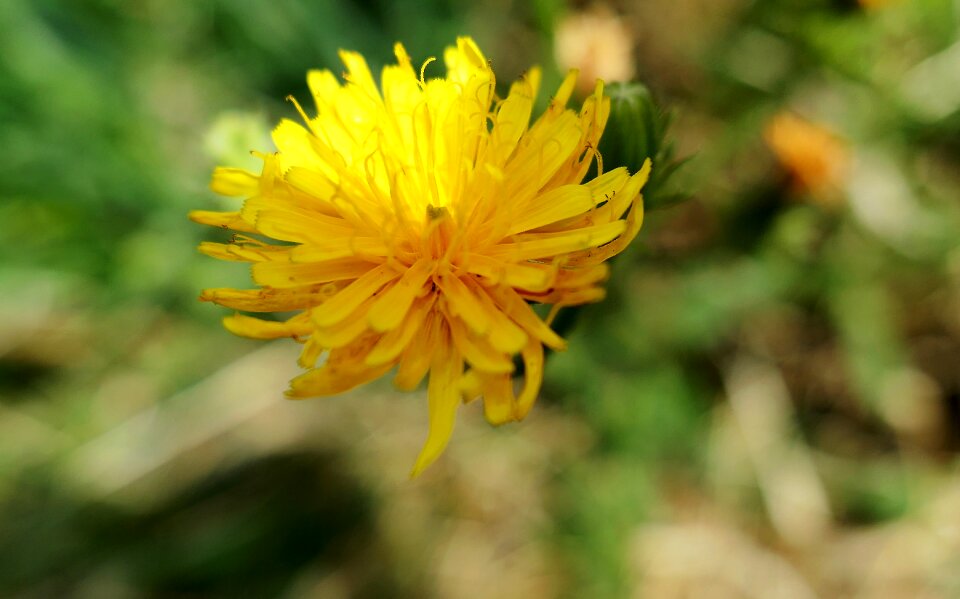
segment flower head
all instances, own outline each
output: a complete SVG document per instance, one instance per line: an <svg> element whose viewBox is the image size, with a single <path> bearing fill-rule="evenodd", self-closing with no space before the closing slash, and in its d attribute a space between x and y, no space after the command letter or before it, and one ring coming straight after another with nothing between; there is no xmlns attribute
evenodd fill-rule
<svg viewBox="0 0 960 599"><path fill-rule="evenodd" d="M529 124L541 73L535 68L513 84L506 99L496 99L494 73L473 40L464 37L445 51L446 77L424 81L400 43L395 46L397 64L384 67L378 88L362 55L341 51L346 70L343 84L329 71L310 71L308 81L318 112L312 119L300 109L305 125L284 119L272 134L278 152L262 155L262 174L217 167L210 187L220 194L246 198L238 212L191 212L192 220L237 231L231 243L202 243L201 251L216 258L250 262L257 290L206 289L200 298L243 312L299 311L283 323L237 314L223 319L227 330L258 339L290 337L304 344L299 364L309 370L291 381L289 397L300 398L337 394L377 378L396 367L395 386L410 391L428 374L429 435L412 471L417 474L439 457L451 436L458 404L482 396L486 418L494 425L523 418L533 405L543 377L544 346L562 350L565 344L529 304L574 305L601 300L608 267L603 261L623 250L640 229L643 211L639 193L650 172L649 161L637 175L617 167L581 184L597 155L595 150L610 109L600 81L578 114L566 108L577 74L569 73L544 114ZM512 381L515 354L522 356L526 380L516 395Z"/></svg>
<svg viewBox="0 0 960 599"><path fill-rule="evenodd" d="M849 150L846 143L824 126L804 119L789 112L782 112L775 115L765 127L764 135L767 143L780 163L790 176L794 188L801 192L808 192L818 201L826 205L836 203L849 162Z"/></svg>
<svg viewBox="0 0 960 599"><path fill-rule="evenodd" d="M555 61L563 68L577 68L584 76L579 79L578 90L588 93L594 81L599 78L608 81L629 81L636 71L633 55L635 40L630 30L622 19L604 6L598 5L586 11L573 13L565 17L557 24L554 41Z"/></svg>

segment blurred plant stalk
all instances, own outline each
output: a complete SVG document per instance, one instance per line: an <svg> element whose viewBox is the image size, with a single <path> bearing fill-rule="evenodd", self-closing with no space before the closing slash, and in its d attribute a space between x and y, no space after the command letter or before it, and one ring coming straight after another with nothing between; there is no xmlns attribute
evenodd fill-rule
<svg viewBox="0 0 960 599"><path fill-rule="evenodd" d="M771 524L783 540L790 545L802 547L820 542L832 526L832 516L824 486L817 472L809 449L803 442L796 440L798 436L793 426L795 416L788 389L781 375L771 364L740 354L726 371L725 384L732 415L739 428L747 456L753 468Z"/></svg>

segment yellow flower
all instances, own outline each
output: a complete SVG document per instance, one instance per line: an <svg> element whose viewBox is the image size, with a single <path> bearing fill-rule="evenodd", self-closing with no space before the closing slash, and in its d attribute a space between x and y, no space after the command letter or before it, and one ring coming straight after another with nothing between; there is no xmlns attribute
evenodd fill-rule
<svg viewBox="0 0 960 599"><path fill-rule="evenodd" d="M344 85L330 71L310 71L307 80L317 106L317 117L309 118L297 104L307 127L284 119L272 134L278 152L259 155L265 165L260 175L233 168L216 168L210 187L220 194L246 198L237 212L192 211L193 221L238 231L230 244L202 242L200 251L220 259L251 262L257 290L205 289L201 299L246 312L300 311L282 323L237 314L224 319L225 327L236 334L261 339L291 337L304 344L299 363L309 371L291 381L290 398L333 395L380 377L396 366L395 386L412 391L428 373L429 435L412 471L415 476L441 455L450 437L459 403L482 396L486 418L495 425L523 418L531 408L542 382L544 345L559 350L566 344L530 306L530 302L566 306L601 300L608 268L604 261L623 250L640 229L643 211L639 192L650 172L649 162L632 177L624 167L608 171L583 185L610 109L601 81L578 114L566 108L577 74L568 74L544 114L529 124L541 72L534 68L512 85L506 99L495 98L493 70L471 38L461 38L444 52L447 77L423 81L401 44L395 46L397 64L384 67L379 90L362 55L341 51L346 70ZM513 356L520 353L525 367L525 382L516 396L512 382ZM265 243L249 233L286 243Z"/></svg>

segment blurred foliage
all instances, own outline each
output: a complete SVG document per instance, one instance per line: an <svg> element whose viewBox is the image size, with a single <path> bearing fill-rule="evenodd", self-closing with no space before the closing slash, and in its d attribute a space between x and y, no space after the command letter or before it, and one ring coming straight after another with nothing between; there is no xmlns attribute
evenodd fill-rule
<svg viewBox="0 0 960 599"><path fill-rule="evenodd" d="M0 4L0 143L10 151L0 166L0 542L0 595L20 597L261 596L470 596L480 584L500 597L712 596L765 596L761 572L774 572L786 596L960 596L957 465L960 442L960 276L960 15L954 1L817 0L609 3L633 31L639 82L608 85L614 114L600 149L606 168L654 159L645 228L632 248L614 262L606 302L559 314L571 349L551 356L540 402L525 424L491 430L470 406L443 462L413 484L402 480L426 425L425 402L376 385L343 398L294 404L280 401L288 361L281 348L232 338L218 326L222 311L194 300L201 286L249 286L245 268L227 268L194 252L198 240L217 236L185 221L188 209L218 206L206 186L213 165L248 161L247 150L267 147L270 124L293 113L284 96L306 98L305 71L325 67L338 71L337 48L359 49L376 68L389 60L396 39L420 62L465 32L474 36L492 59L502 87L534 62L545 66L542 106L562 75L550 56L553 29L564 16L589 8L588 3L430 0L234 1L7 0ZM798 185L794 166L765 146L764 130L782 112L796 113L841 138L850 163L826 194Z"/></svg>

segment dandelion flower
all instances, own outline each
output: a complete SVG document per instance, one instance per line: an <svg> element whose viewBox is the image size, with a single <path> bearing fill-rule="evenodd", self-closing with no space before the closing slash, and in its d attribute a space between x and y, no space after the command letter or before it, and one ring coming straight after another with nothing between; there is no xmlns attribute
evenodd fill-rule
<svg viewBox="0 0 960 599"><path fill-rule="evenodd" d="M608 81L628 81L633 77L635 69L633 54L635 40L630 30L621 18L605 7L599 6L587 11L574 13L566 17L558 23L554 39L555 61L563 68L576 68L585 76L580 78L579 91L589 92L593 81L598 78Z"/></svg>
<svg viewBox="0 0 960 599"><path fill-rule="evenodd" d="M566 76L543 115L529 123L541 75L535 68L513 83L505 100L496 98L494 72L472 39L461 38L445 51L446 77L424 80L400 43L395 46L397 64L383 68L379 89L362 55L341 51L346 70L343 84L330 71L310 71L307 78L318 112L312 119L295 103L305 124L284 119L272 133L277 152L258 155L264 163L260 175L233 168L216 168L210 185L215 192L244 199L241 209L231 212L193 211L193 221L236 231L230 244L203 242L199 250L218 259L250 262L257 289L205 289L200 298L243 312L297 311L283 323L237 314L224 318L225 327L235 334L260 339L291 337L304 345L298 363L308 371L291 381L290 398L335 395L377 378L396 367L395 386L411 391L428 375L429 435L412 471L415 476L435 460L449 443L459 403L482 397L485 415L493 425L522 419L532 407L542 382L545 346L561 351L566 344L531 307L531 302L564 306L600 301L609 267L603 262L624 249L639 231L643 214L640 191L649 174L650 164L632 176L624 167L603 172L596 149L610 108L601 81L578 113L565 107L577 80L575 71ZM512 377L517 353L523 360L526 379L515 393ZM596 159L601 175L581 184Z"/></svg>
<svg viewBox="0 0 960 599"><path fill-rule="evenodd" d="M774 116L767 125L764 132L765 139L778 161L788 173L797 192L809 192L815 200L826 205L836 204L849 163L849 150L846 143L824 126L806 120L789 112L781 112Z"/></svg>

